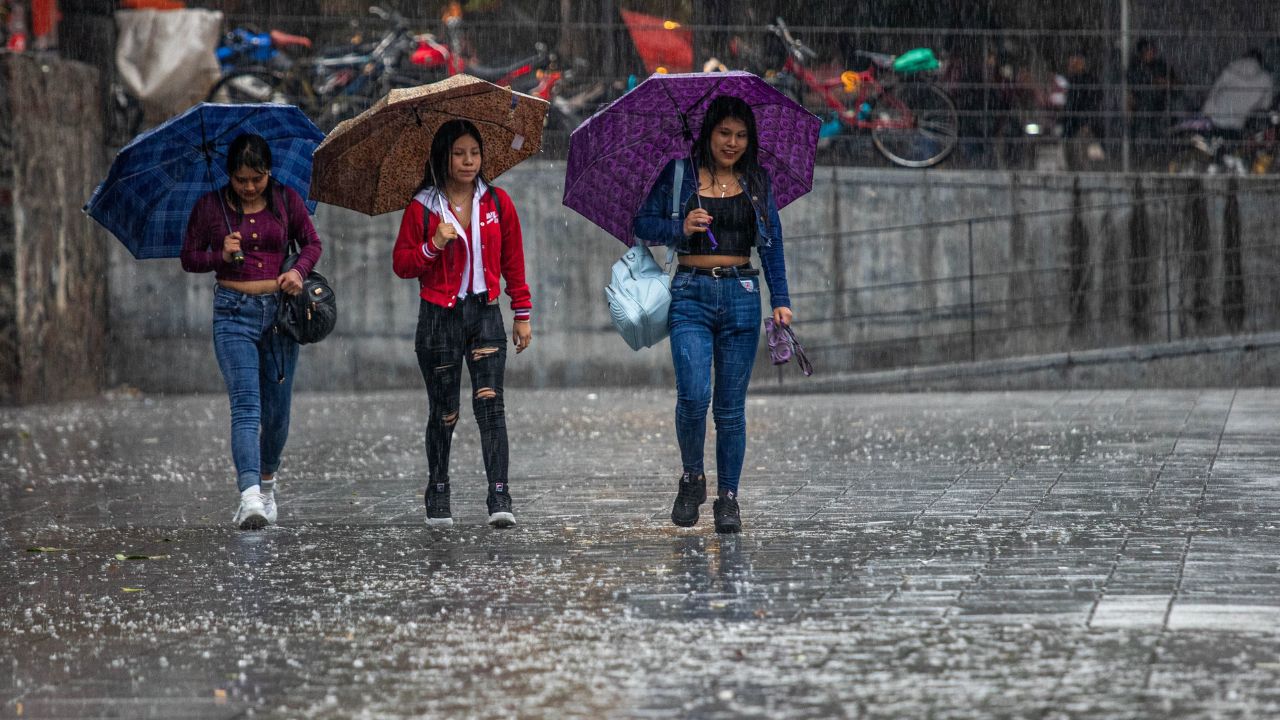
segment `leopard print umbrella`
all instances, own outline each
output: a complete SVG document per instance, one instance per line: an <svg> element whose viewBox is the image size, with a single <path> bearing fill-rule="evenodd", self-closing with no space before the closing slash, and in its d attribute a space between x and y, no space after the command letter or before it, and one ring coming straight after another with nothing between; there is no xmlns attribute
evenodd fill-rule
<svg viewBox="0 0 1280 720"><path fill-rule="evenodd" d="M344 121L331 131L314 154L310 198L372 215L403 209L420 185L434 134L445 121L460 118L473 122L483 137L483 174L490 180L539 151L548 102L467 75L461 74L436 83L393 91L357 117Z"/></svg>

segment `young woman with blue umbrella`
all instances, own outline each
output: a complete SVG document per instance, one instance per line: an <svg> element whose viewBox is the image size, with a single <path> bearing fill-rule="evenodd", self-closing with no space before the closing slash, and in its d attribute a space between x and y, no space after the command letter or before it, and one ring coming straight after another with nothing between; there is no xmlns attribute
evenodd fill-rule
<svg viewBox="0 0 1280 720"><path fill-rule="evenodd" d="M277 521L274 486L288 432L293 374L298 355L298 344L273 328L282 293L298 294L304 278L320 258L321 245L304 200L310 180L311 156L324 135L295 107L286 105L199 105L142 135L123 148L85 209L140 258L179 257L186 272L214 273L213 348L227 387L231 413L231 448L241 500L232 522L242 530L255 530ZM291 239L301 250L292 268L282 268Z"/></svg>

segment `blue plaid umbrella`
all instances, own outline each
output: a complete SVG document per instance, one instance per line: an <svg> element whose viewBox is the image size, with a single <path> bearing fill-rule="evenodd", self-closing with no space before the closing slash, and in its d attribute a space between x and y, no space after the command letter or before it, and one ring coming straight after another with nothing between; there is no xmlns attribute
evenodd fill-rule
<svg viewBox="0 0 1280 720"><path fill-rule="evenodd" d="M260 134L269 144L272 155L272 177L296 190L303 198L308 198L313 152L325 135L295 106L284 104L248 104L230 105L203 103L138 136L119 152L107 175L83 209L119 239L137 259L178 257L191 211L200 196L229 182L225 168L228 145L241 133ZM310 200L306 205L313 213L316 203Z"/></svg>

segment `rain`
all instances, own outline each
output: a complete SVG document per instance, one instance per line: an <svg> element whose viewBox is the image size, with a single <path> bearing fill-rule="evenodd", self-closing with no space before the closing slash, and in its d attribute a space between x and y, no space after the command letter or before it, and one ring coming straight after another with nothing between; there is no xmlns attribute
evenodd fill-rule
<svg viewBox="0 0 1280 720"><path fill-rule="evenodd" d="M0 0L0 622L0 717L169 718L1260 718L1280 716L1280 562L1276 559L1280 417L1277 365L1280 260L1271 235L1280 119L1272 74L1280 71L1280 10L1243 1L1097 0L1062 8L1024 0L685 3L666 0L475 0L425 3ZM731 401L716 395L703 443L708 496L691 528L674 518L682 470L676 374L683 340L662 333L634 349L604 293L624 251L645 249L638 216L683 198L664 172L687 160L690 182L730 186L692 145L716 92L749 99L766 186L752 198L750 268L726 264L698 275L716 287L758 294L761 321L745 404L746 448L737 490L742 532L720 527L722 439L733 437ZM324 244L316 269L338 299L335 326L299 352L271 521L243 524L246 494L267 494L266 454L237 488L232 403L213 339L229 293L267 303L248 283L279 279L200 272L184 242L198 197L241 181L222 165L238 131L271 137L272 176ZM422 351L431 278L392 254L411 225L410 255L450 257L428 229L450 223L470 252L508 238L517 216L529 302L510 273L435 305L471 302L501 318L504 353L467 353L450 452L451 526L430 525L430 377L451 366ZM435 128L472 112L487 156L480 177L504 194L475 192L477 215L420 177ZM495 522L493 400L508 451L512 528ZM793 339L765 330L779 286L766 258L785 257ZM241 231L250 268L256 260L244 207L214 217L217 239ZM662 248L652 248L667 297L681 297ZM528 316L533 344L517 345L516 324ZM179 126L187 139L146 146ZM499 357L506 375L475 375ZM748 197L755 176L730 174Z"/></svg>

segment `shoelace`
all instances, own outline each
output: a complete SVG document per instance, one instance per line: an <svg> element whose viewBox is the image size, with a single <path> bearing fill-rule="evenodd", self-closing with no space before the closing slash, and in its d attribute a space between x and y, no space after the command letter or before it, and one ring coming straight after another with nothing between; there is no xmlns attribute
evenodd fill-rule
<svg viewBox="0 0 1280 720"><path fill-rule="evenodd" d="M789 325L775 323L772 318L767 318L765 322L767 343L770 350L771 361L775 365L786 364L794 354L801 372L806 376L812 375L813 368L801 344Z"/></svg>

